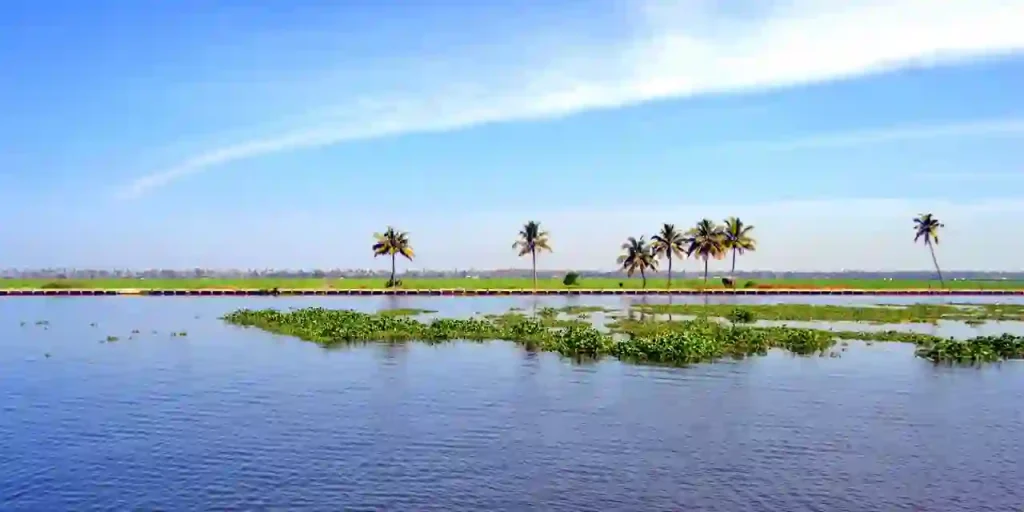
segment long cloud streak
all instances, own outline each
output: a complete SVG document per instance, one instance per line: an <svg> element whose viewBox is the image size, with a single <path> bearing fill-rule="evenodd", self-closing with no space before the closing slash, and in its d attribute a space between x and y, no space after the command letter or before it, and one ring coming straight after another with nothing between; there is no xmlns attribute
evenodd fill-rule
<svg viewBox="0 0 1024 512"><path fill-rule="evenodd" d="M1024 0L978 0L970 1L898 0L828 1L794 0L754 21L730 21L700 8L710 4L696 0L657 3L639 36L597 47L554 52L559 58L545 58L531 65L503 71L499 81L460 79L457 90L486 90L486 94L463 95L432 89L374 109L354 107L345 121L310 129L306 128L214 149L137 179L122 191L125 197L136 197L179 179L228 163L275 153L326 146L350 141L414 133L449 131L497 122L535 120L693 95L756 90L841 79L905 67L933 65L995 55L1009 55L1024 49ZM914 127L845 134L778 143L758 143L769 149L783 150L986 133L1021 133L1021 121L1006 120L935 127Z"/></svg>

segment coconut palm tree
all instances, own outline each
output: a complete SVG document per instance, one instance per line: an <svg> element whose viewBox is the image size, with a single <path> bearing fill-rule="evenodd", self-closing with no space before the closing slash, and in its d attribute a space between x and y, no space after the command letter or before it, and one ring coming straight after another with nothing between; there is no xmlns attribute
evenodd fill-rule
<svg viewBox="0 0 1024 512"><path fill-rule="evenodd" d="M389 225L383 234L377 233L374 234L376 241L372 247L374 253L374 257L388 255L391 257L391 277L387 287L392 287L397 285L396 278L396 256L401 255L411 261L414 257L413 249L410 244L409 238L406 232L398 231Z"/></svg>
<svg viewBox="0 0 1024 512"><path fill-rule="evenodd" d="M723 246L726 251L731 251L732 255L732 262L730 275L735 274L736 259L737 253L741 255L748 251L756 251L756 242L750 233L755 227L751 225L745 225L738 217L730 217L725 220L723 234L724 232L724 241Z"/></svg>
<svg viewBox="0 0 1024 512"><path fill-rule="evenodd" d="M513 245L513 249L519 249L519 257L530 254L532 259L532 267L533 289L537 290L537 251L544 251L553 252L549 245L549 236L547 232L541 230L539 221L528 221L519 232L517 241Z"/></svg>
<svg viewBox="0 0 1024 512"><path fill-rule="evenodd" d="M686 233L687 253L703 260L704 264L704 282L706 287L708 276L708 263L710 258L721 259L725 256L725 247L724 242L725 236L724 229L709 219L705 218L698 223Z"/></svg>
<svg viewBox="0 0 1024 512"><path fill-rule="evenodd" d="M638 239L633 237L629 237L626 242L620 247L626 252L617 258L617 262L627 274L631 278L636 271L640 272L642 279L642 287L646 289L646 270L657 270L658 261L644 237L642 236Z"/></svg>
<svg viewBox="0 0 1024 512"><path fill-rule="evenodd" d="M922 240L924 244L928 247L940 281L940 286L944 286L944 280L935 254L934 245L939 244L938 229L945 227L941 222L930 213L920 215L914 219L915 229L916 234L914 241Z"/></svg>
<svg viewBox="0 0 1024 512"><path fill-rule="evenodd" d="M651 242L651 248L652 252L655 257L663 257L667 258L668 268L667 288L671 288L673 261L673 256L682 259L686 257L686 242L683 233L677 230L674 225L665 223L662 227L658 234L652 237Z"/></svg>

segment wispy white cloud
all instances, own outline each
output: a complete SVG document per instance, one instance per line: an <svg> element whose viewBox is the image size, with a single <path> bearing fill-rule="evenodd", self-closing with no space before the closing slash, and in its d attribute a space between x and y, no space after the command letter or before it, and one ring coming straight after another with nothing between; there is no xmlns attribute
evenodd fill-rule
<svg viewBox="0 0 1024 512"><path fill-rule="evenodd" d="M123 190L124 196L135 197L174 181L227 163L274 153L325 146L349 141L410 133L446 131L499 122L553 118L590 110L620 107L660 99L771 88L841 79L894 69L931 65L1024 51L1024 0L937 1L933 0L792 0L785 2L766 2L755 16L739 17L721 10L728 3L699 0L652 1L646 5L629 37L594 45L546 48L543 56L501 69L469 63L452 68L480 71L479 76L458 76L449 86L408 93L399 101L374 98L332 110L346 112L344 119L217 148L190 157L136 180ZM850 145L966 134L1021 133L1021 121L1010 120L940 127L920 127L827 136L785 143L767 143L778 150Z"/></svg>

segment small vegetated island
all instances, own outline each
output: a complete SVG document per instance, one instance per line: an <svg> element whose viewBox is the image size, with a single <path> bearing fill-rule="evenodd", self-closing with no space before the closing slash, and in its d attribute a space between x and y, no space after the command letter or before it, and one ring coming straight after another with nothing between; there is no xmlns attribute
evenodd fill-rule
<svg viewBox="0 0 1024 512"><path fill-rule="evenodd" d="M847 319L876 322L902 321L933 322L943 319L958 320L1018 319L1024 317L1024 306L1000 305L972 307L928 306L861 308L840 308L832 306L789 305L722 308L686 305L682 306L640 306L604 326L595 326L586 315L602 308L544 308L529 314L517 311L471 319L438 318L420 322L410 314L370 313L309 307L290 311L240 309L223 317L228 323L296 337L328 347L369 341L438 343L456 340L476 341L503 340L514 342L529 350L554 352L577 360L613 357L629 362L681 365L766 354L771 348L783 349L795 354L839 357L848 340L908 342L917 345L917 356L936 363L974 364L1024 358L1024 337L1007 334L999 336L981 336L963 340L902 331L838 331L802 327L750 325L761 315L776 319L838 319L845 314ZM651 311L666 314L673 308L681 315L697 314L696 318L665 320L645 318ZM875 318L863 310L876 309ZM833 350L838 342L842 347L838 352Z"/></svg>

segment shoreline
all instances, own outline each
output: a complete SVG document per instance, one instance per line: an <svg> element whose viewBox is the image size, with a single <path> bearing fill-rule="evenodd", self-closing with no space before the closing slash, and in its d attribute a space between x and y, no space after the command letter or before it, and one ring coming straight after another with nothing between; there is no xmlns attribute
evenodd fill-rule
<svg viewBox="0 0 1024 512"><path fill-rule="evenodd" d="M626 288L564 289L495 289L473 288L431 289L322 289L300 288L276 289L245 289L223 288L195 289L144 289L134 288L104 289L98 288L66 289L23 288L19 289L0 289L0 297L44 296L49 297L124 296L201 296L205 297L226 296L514 296L542 295L575 296L619 295L638 296L692 296L709 295L732 296L1024 296L1024 289L937 289L925 288L885 289L844 288L805 288L733 289L715 288L706 290L690 289L634 289Z"/></svg>

